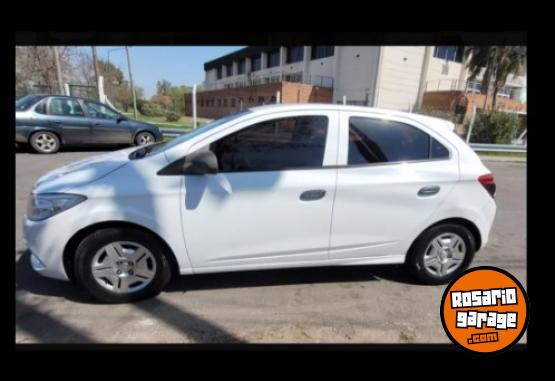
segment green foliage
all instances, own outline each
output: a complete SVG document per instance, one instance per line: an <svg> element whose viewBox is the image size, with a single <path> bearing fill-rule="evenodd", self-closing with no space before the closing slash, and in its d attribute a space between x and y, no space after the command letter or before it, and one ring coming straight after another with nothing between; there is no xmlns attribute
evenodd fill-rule
<svg viewBox="0 0 555 381"><path fill-rule="evenodd" d="M181 117L181 114L172 111L168 111L166 114L166 121L170 122L174 122L178 121Z"/></svg>
<svg viewBox="0 0 555 381"><path fill-rule="evenodd" d="M497 111L491 111L489 112L481 112L477 113L470 141L477 143L506 144L510 144L512 139L514 139L519 127L520 122L516 114Z"/></svg>
<svg viewBox="0 0 555 381"><path fill-rule="evenodd" d="M143 115L148 116L164 116L165 112L164 108L160 105L152 102L142 100L144 101L139 102L140 106L139 110Z"/></svg>

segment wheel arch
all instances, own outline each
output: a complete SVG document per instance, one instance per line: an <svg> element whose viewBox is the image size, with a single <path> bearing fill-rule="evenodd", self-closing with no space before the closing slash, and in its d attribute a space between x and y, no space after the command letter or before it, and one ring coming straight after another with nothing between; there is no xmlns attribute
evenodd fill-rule
<svg viewBox="0 0 555 381"><path fill-rule="evenodd" d="M27 139L27 144L31 145L31 140L34 135L41 132L48 132L54 134L58 139L60 143L60 145L65 144L64 140L59 132L52 129L46 128L40 127L42 128L35 129L29 132Z"/></svg>
<svg viewBox="0 0 555 381"><path fill-rule="evenodd" d="M427 227L414 239L409 248L407 252L407 259L410 252L411 252L414 245L424 232L433 227L444 224L449 223L461 225L468 229L471 233L474 239L476 246L476 253L481 247L482 243L482 239L481 234L477 226L471 221L467 219L459 217L455 217L453 218L448 218L435 222Z"/></svg>
<svg viewBox="0 0 555 381"><path fill-rule="evenodd" d="M119 227L117 228L125 227L137 229L151 234L158 239L168 253L169 253L168 258L173 276L179 275L179 266L175 254L171 248L163 238L155 232L150 229L135 223L124 221L102 221L83 228L74 234L65 245L63 253L63 264L66 274L71 281L75 281L74 267L73 264L76 249L82 240L87 236L100 229Z"/></svg>

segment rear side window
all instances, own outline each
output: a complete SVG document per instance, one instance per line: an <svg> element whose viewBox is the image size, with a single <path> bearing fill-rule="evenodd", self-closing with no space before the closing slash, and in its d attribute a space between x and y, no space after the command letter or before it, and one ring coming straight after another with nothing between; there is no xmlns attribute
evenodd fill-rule
<svg viewBox="0 0 555 381"><path fill-rule="evenodd" d="M233 134L227 136L211 144L210 148L217 156L220 171L227 172L250 171L271 171L312 167L321 167L323 163L328 124L328 118L324 116L299 116L272 120L259 123L243 129Z"/></svg>
<svg viewBox="0 0 555 381"><path fill-rule="evenodd" d="M434 159L440 159L449 158L449 153L448 149L435 139L431 137L431 158Z"/></svg>
<svg viewBox="0 0 555 381"><path fill-rule="evenodd" d="M51 98L49 105L49 114L53 115L68 116L74 116L83 117L84 113L79 102L77 100L68 98Z"/></svg>
<svg viewBox="0 0 555 381"><path fill-rule="evenodd" d="M399 122L379 119L360 117L350 117L349 122L349 133L348 164L352 165L391 162L425 160L432 158L443 158L449 156L449 151L442 145L425 132L415 127Z"/></svg>

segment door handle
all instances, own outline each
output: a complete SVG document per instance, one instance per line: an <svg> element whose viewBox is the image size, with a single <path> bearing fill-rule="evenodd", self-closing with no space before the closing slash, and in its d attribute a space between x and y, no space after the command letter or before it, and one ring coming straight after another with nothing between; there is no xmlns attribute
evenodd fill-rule
<svg viewBox="0 0 555 381"><path fill-rule="evenodd" d="M63 124L62 121L54 120L55 121L51 121L50 124L53 125L61 125Z"/></svg>
<svg viewBox="0 0 555 381"><path fill-rule="evenodd" d="M436 185L432 186L428 186L421 188L418 192L418 196L429 196L434 195L438 193L440 189L440 187Z"/></svg>
<svg viewBox="0 0 555 381"><path fill-rule="evenodd" d="M325 190L310 190L303 192L300 196L300 200L305 201L309 201L318 200L324 197L326 192Z"/></svg>

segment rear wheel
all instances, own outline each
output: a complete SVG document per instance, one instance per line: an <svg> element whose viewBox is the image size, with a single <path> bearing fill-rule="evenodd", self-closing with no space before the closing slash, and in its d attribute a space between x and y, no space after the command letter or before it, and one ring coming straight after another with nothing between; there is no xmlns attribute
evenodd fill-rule
<svg viewBox="0 0 555 381"><path fill-rule="evenodd" d="M135 144L138 145L144 145L152 143L156 142L155 141L154 135L148 132L141 132L136 136L135 140Z"/></svg>
<svg viewBox="0 0 555 381"><path fill-rule="evenodd" d="M472 234L466 227L456 224L447 223L431 227L421 234L412 246L407 258L406 266L419 281L426 284L446 284L467 268L474 257L476 246L475 240Z"/></svg>
<svg viewBox="0 0 555 381"><path fill-rule="evenodd" d="M41 131L33 134L30 139L30 144L35 152L45 154L49 154L54 153L58 151L60 147L60 143L59 139L56 134L48 131Z"/></svg>
<svg viewBox="0 0 555 381"><path fill-rule="evenodd" d="M171 270L164 247L156 237L141 230L129 228L105 228L97 231L86 237L78 246L74 263L77 280L92 296L101 301L109 303L120 303L133 301L154 296L159 293L171 278Z"/></svg>

